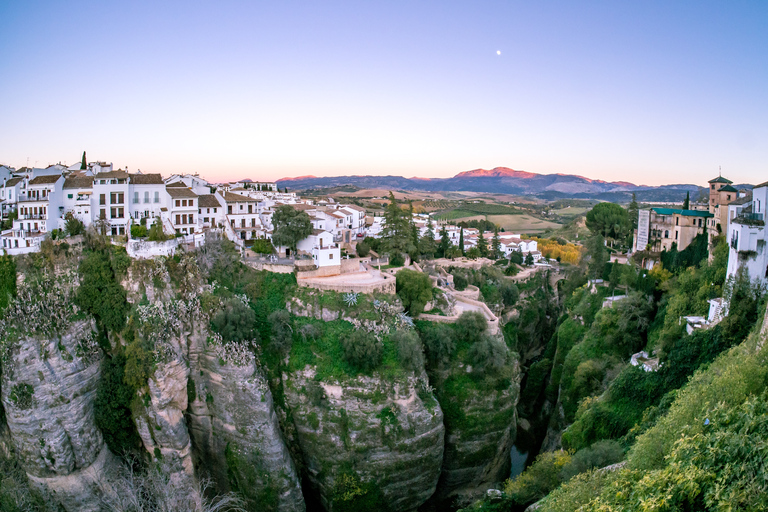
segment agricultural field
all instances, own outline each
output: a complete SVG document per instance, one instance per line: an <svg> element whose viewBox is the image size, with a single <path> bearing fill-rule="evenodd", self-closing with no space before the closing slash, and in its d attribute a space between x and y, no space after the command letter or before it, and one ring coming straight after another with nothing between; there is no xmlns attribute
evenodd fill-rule
<svg viewBox="0 0 768 512"><path fill-rule="evenodd" d="M561 217L565 217L574 218L581 215L585 215L589 211L591 210L591 207L586 207L578 206L580 207L573 206L575 207L565 207L563 208L550 210L552 213Z"/></svg>
<svg viewBox="0 0 768 512"><path fill-rule="evenodd" d="M525 214L515 214L513 215L488 215L487 220L499 225L507 231L512 231L517 233L536 234L551 230L555 230L562 227L563 225L544 220Z"/></svg>

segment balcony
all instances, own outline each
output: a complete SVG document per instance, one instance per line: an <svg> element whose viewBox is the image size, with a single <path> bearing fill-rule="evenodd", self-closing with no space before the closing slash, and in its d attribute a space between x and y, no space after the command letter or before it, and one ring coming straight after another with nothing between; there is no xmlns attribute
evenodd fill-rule
<svg viewBox="0 0 768 512"><path fill-rule="evenodd" d="M25 215L20 215L18 216L18 220L48 220L47 215L45 214L27 214Z"/></svg>
<svg viewBox="0 0 768 512"><path fill-rule="evenodd" d="M750 226L763 226L765 225L763 213L742 213L733 220L734 223Z"/></svg>

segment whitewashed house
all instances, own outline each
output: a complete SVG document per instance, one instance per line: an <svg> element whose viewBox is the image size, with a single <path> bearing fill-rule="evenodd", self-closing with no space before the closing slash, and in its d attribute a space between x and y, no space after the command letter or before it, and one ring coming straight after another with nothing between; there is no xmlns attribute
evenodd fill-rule
<svg viewBox="0 0 768 512"><path fill-rule="evenodd" d="M333 234L327 231L319 230L314 230L309 236L301 241L297 245L297 251L301 254L310 254L313 260L318 267L340 265L341 260L339 244L335 243Z"/></svg>
<svg viewBox="0 0 768 512"><path fill-rule="evenodd" d="M108 234L115 236L127 234L129 223L129 213L127 201L129 197L129 176L126 171L118 170L114 171L100 172L95 175L93 183L93 195L94 201L92 207L94 223L98 218L107 224Z"/></svg>
<svg viewBox="0 0 768 512"><path fill-rule="evenodd" d="M70 176L64 181L63 188L63 201L64 213L59 222L59 229L65 229L66 225L65 217L68 212L72 213L74 217L81 221L86 227L90 226L94 217L93 203L93 177L83 176L74 177Z"/></svg>
<svg viewBox="0 0 768 512"><path fill-rule="evenodd" d="M169 199L164 182L160 174L137 174L129 174L129 185L130 197L129 214L135 223L140 223L142 218L148 219L144 222L148 228L154 222L154 218L162 216L163 208L167 209Z"/></svg>
<svg viewBox="0 0 768 512"><path fill-rule="evenodd" d="M729 254L727 270L727 278L733 278L741 270L745 271L751 281L758 281L764 285L768 284L768 235L765 225L766 215L766 208L768 204L768 182L757 185L753 188L751 201L733 207L735 215L728 225L727 240L729 244Z"/></svg>
<svg viewBox="0 0 768 512"><path fill-rule="evenodd" d="M170 221L172 232L179 234L194 234L197 228L198 200L198 195L193 192L189 187L175 183L165 187L169 197L168 220Z"/></svg>

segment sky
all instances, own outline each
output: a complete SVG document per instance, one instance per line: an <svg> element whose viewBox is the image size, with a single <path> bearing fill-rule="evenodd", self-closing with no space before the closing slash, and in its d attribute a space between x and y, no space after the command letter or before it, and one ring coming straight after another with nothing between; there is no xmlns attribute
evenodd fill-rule
<svg viewBox="0 0 768 512"><path fill-rule="evenodd" d="M641 184L704 183L720 173L737 183L760 183L768 178L768 1L746 1L434 1L293 2L289 1L32 1L0 3L0 163L16 167L78 162L86 150L89 161L104 160L131 171L170 173L196 172L212 181L246 178L263 181L295 176L386 175L449 177L466 170L501 166L543 174L562 173Z"/></svg>

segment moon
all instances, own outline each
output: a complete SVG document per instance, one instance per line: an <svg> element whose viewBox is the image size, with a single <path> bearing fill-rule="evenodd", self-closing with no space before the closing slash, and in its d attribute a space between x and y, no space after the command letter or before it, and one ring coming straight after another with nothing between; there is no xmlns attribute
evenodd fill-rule
<svg viewBox="0 0 768 512"><path fill-rule="evenodd" d="M497 50L496 53L497 55L501 55L501 51L499 50Z"/></svg>

